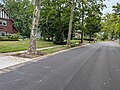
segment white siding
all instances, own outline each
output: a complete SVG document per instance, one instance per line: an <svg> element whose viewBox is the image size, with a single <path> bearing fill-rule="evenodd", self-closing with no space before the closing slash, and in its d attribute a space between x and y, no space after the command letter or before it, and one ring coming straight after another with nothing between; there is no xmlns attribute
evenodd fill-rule
<svg viewBox="0 0 120 90"><path fill-rule="evenodd" d="M5 18L4 15L5 12L3 10L3 18Z"/></svg>
<svg viewBox="0 0 120 90"><path fill-rule="evenodd" d="M5 12L5 17L7 20L7 14Z"/></svg>
<svg viewBox="0 0 120 90"><path fill-rule="evenodd" d="M0 10L0 18L9 19L9 17L6 13L6 12L2 10L1 12Z"/></svg>

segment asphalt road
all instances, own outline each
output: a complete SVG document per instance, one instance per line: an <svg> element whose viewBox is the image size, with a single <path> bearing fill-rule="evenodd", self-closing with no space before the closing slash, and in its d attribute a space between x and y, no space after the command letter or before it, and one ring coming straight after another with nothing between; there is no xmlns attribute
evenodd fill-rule
<svg viewBox="0 0 120 90"><path fill-rule="evenodd" d="M116 42L101 42L103 43L98 43L93 45L89 45L79 48L65 52L57 54L41 60L35 62L31 62L8 68L1 71L0 72L0 90L120 90L120 49L117 44Z"/></svg>

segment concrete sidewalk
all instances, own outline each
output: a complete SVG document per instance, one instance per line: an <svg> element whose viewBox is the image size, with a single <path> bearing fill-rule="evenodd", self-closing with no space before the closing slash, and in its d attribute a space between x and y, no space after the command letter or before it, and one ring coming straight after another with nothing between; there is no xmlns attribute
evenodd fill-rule
<svg viewBox="0 0 120 90"><path fill-rule="evenodd" d="M0 55L0 70L8 67L20 64L31 61L34 59L23 58L21 57L11 56L11 54L22 53L27 52L25 51L20 51L16 52L4 53L2 53ZM61 45L57 45L59 46L55 46L43 48L36 49L39 50L43 50L57 47L61 47Z"/></svg>
<svg viewBox="0 0 120 90"><path fill-rule="evenodd" d="M11 56L0 56L0 69L2 69L12 66L23 63L27 62L32 60L33 59L23 58Z"/></svg>

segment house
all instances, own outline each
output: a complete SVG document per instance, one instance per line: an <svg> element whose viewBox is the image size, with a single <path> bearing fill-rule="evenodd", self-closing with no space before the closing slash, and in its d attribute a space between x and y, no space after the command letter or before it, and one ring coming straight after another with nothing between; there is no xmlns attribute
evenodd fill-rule
<svg viewBox="0 0 120 90"><path fill-rule="evenodd" d="M75 38L76 39L80 39L81 37L81 32L82 34L81 30L76 30L75 35L74 39Z"/></svg>
<svg viewBox="0 0 120 90"><path fill-rule="evenodd" d="M0 36L3 35L10 34L14 34L18 32L18 31L13 25L14 22L13 19L11 19L9 15L5 9L1 7L0 8Z"/></svg>

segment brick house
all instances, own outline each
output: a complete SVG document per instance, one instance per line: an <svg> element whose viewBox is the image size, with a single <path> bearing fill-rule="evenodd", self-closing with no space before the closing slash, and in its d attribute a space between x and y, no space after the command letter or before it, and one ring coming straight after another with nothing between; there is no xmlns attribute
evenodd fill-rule
<svg viewBox="0 0 120 90"><path fill-rule="evenodd" d="M0 7L0 36L3 35L10 34L14 34L18 32L18 31L13 25L14 22L13 19L11 19L9 15L5 9Z"/></svg>

